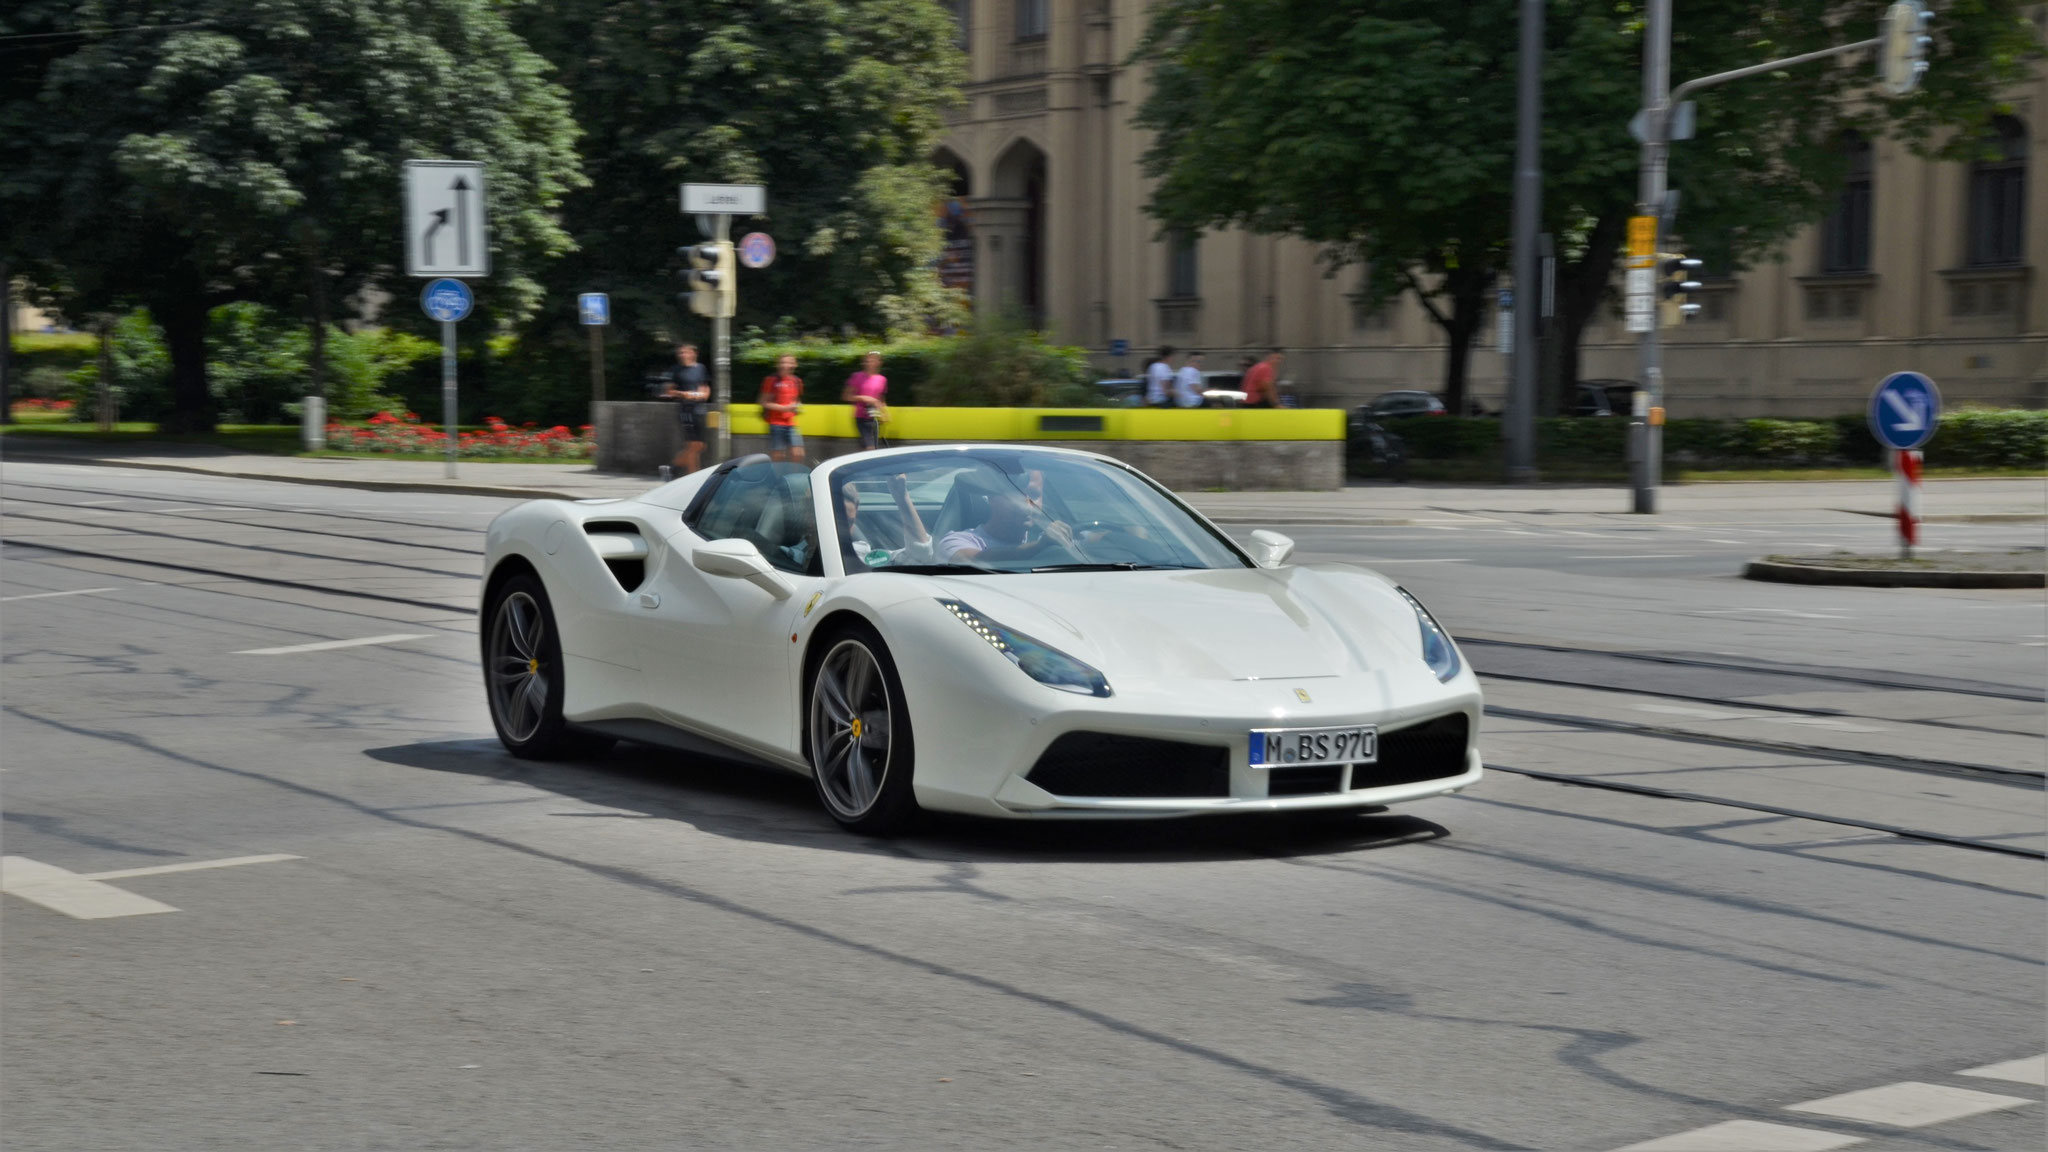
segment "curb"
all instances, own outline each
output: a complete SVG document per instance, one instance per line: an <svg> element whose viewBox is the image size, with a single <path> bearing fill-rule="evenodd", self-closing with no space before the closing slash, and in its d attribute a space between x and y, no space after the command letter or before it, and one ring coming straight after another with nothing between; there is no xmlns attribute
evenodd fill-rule
<svg viewBox="0 0 2048 1152"><path fill-rule="evenodd" d="M1794 584L1900 588L1982 589L2041 588L2048 585L2048 575L2040 572L1979 572L1885 569L1850 569L1759 560L1747 564L1742 574L1745 579Z"/></svg>
<svg viewBox="0 0 2048 1152"><path fill-rule="evenodd" d="M92 457L7 453L1 460L33 463L82 465L171 472L211 477L369 490L501 497L520 499L550 499L573 500L592 498L563 491L428 481L386 481L369 479L298 476L257 472L237 472L192 466Z"/></svg>

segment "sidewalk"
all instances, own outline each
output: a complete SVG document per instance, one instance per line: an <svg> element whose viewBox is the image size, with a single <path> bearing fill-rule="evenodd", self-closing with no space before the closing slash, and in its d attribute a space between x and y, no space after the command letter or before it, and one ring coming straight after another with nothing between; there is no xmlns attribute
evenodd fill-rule
<svg viewBox="0 0 2048 1152"><path fill-rule="evenodd" d="M647 477L599 473L585 464L459 463L457 479L448 479L440 461L268 456L162 443L110 451L103 445L35 441L32 445L7 442L0 461L83 464L172 471L222 477L384 490L440 492L519 498L626 498L648 490L655 482ZM1181 495L1211 518L1230 523L1317 523L1357 525L1450 522L1475 518L1627 516L1630 493L1622 486L1558 486L1398 485L1375 483L1329 492L1188 492ZM1703 483L1662 488L1658 508L1669 519L1729 523L1820 511L1888 517L1895 507L1896 489L1890 480ZM2048 480L2022 479L1928 480L1921 512L1929 520L2041 521L2048 512Z"/></svg>

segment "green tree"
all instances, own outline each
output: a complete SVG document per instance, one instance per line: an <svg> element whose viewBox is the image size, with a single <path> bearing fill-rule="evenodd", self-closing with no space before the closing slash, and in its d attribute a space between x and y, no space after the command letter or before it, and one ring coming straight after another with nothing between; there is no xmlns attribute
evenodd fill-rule
<svg viewBox="0 0 2048 1152"><path fill-rule="evenodd" d="M537 265L570 246L554 215L562 196L580 181L567 100L546 76L547 67L508 27L500 5L488 0L27 0L12 7L3 31L43 35L9 60L0 107L0 254L72 313L145 304L162 328L172 364L172 411L164 423L177 430L207 429L215 419L205 351L209 311L230 301L258 301L309 316L315 365L322 363L331 303L378 283L405 299L399 172L406 158L472 158L488 162L494 275L480 284L481 304L511 318L532 313L540 299Z"/></svg>
<svg viewBox="0 0 2048 1152"><path fill-rule="evenodd" d="M662 0L530 0L515 8L514 25L557 68L584 131L583 160L593 183L566 204L579 250L550 269L547 282L559 293L599 290L612 294L615 332L644 356L654 334L699 334L699 322L680 304L677 248L703 239L679 209L678 186L686 182L760 183L767 187L769 218L759 224L779 241L778 259L767 271L740 270L740 324L769 328L788 317L798 330L829 333L921 330L952 307L933 270L941 243L933 210L945 186L930 160L964 74L952 18L933 0L712 0L688 5ZM528 326L522 345L576 346L575 317L565 303Z"/></svg>
<svg viewBox="0 0 2048 1152"><path fill-rule="evenodd" d="M1232 0L1163 0L1134 59L1153 66L1153 82L1137 121L1156 133L1144 165L1158 181L1149 208L1165 224L1293 235L1321 244L1331 268L1364 263L1368 298L1412 291L1446 333L1446 399L1462 406L1469 344L1483 321L1488 294L1509 261L1517 26L1515 0ZM1931 155L1970 155L2003 87L2020 79L2039 45L2016 0L1956 0L1936 20L1937 44L1923 89L1902 99L1876 92L1868 62L1808 65L1701 93L1698 137L1673 147L1672 185L1685 193L1679 228L1695 253L1731 272L1767 254L1824 213L1844 174L1837 141L1844 129L1900 136ZM1560 237L1558 380L1575 381L1580 334L1605 299L1636 192L1637 145L1625 128L1639 101L1644 9L1637 0L1548 0L1544 116L1545 228ZM1742 0L1682 8L1674 29L1672 75L1678 81L1873 36L1885 0Z"/></svg>

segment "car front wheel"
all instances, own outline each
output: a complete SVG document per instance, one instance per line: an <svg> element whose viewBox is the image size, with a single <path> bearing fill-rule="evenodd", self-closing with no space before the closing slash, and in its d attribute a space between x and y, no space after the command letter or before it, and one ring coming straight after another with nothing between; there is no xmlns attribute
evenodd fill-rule
<svg viewBox="0 0 2048 1152"><path fill-rule="evenodd" d="M879 636L869 628L854 626L829 639L812 669L807 718L807 750L818 795L832 817L850 831L880 837L906 830L918 813L912 787L914 750L908 713L896 668Z"/></svg>

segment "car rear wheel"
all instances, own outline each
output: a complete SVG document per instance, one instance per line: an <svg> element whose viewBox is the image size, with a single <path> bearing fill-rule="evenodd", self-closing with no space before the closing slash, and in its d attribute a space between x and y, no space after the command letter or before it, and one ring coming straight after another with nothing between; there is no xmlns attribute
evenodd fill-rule
<svg viewBox="0 0 2048 1152"><path fill-rule="evenodd" d="M907 708L895 666L881 640L871 629L852 626L827 642L812 671L805 740L818 796L831 816L847 830L869 835L892 835L905 830L919 813L912 790L914 751Z"/></svg>
<svg viewBox="0 0 2048 1152"><path fill-rule="evenodd" d="M600 754L615 742L571 728L563 718L564 670L560 641L545 588L537 577L523 572L506 580L496 589L485 614L484 675L493 724L500 741L513 755L532 760Z"/></svg>

